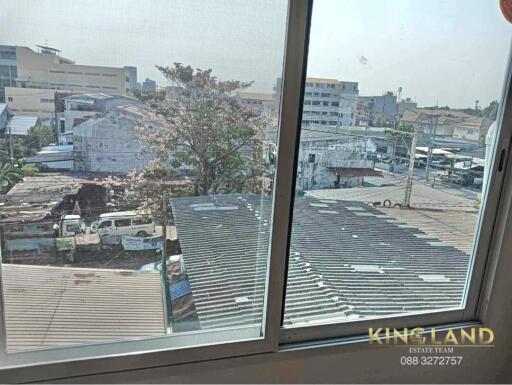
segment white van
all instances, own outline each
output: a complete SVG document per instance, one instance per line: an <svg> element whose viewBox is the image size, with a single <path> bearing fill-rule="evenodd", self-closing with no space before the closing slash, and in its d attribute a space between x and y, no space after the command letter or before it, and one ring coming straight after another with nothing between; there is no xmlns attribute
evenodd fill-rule
<svg viewBox="0 0 512 385"><path fill-rule="evenodd" d="M100 237L105 236L130 236L145 237L155 232L155 228L153 220L150 215L145 215L132 211L105 213L100 215L100 219L91 226L91 232L97 232Z"/></svg>
<svg viewBox="0 0 512 385"><path fill-rule="evenodd" d="M78 234L84 234L86 231L86 227L84 222L79 215L64 215L60 222L60 236L64 237L77 235Z"/></svg>

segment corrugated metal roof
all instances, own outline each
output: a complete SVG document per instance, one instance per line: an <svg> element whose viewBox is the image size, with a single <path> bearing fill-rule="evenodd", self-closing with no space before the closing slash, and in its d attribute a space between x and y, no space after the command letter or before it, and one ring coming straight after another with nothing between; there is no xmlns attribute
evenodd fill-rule
<svg viewBox="0 0 512 385"><path fill-rule="evenodd" d="M12 135L27 135L28 131L37 124L39 118L35 116L13 116L7 124L7 133L11 132Z"/></svg>
<svg viewBox="0 0 512 385"><path fill-rule="evenodd" d="M54 347L73 344L82 344L145 337L165 334L164 318L160 274L156 273L138 274L132 271L124 270L92 269L2 264L8 351Z"/></svg>
<svg viewBox="0 0 512 385"><path fill-rule="evenodd" d="M392 217L361 202L333 201L298 197L295 201L294 220L290 256L285 318L286 325L336 318L344 320L460 306L469 259L469 255L411 226L404 225ZM225 196L180 198L172 200L177 229L200 323L202 329L217 327L253 324L261 322L269 235L270 199L252 195L236 196ZM237 207L231 210L223 210L222 207ZM210 206L209 210L198 209Z"/></svg>

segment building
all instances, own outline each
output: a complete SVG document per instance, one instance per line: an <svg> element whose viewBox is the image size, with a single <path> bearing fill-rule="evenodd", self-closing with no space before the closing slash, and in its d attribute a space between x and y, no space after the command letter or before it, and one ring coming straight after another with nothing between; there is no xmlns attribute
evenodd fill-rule
<svg viewBox="0 0 512 385"><path fill-rule="evenodd" d="M361 106L357 108L365 112L359 116L360 120L366 113L367 119L365 119L373 125L386 125L393 124L396 120L397 112L397 97L390 90L382 95L378 96L361 96L358 98L358 102Z"/></svg>
<svg viewBox="0 0 512 385"><path fill-rule="evenodd" d="M5 92L5 87L11 87L15 86L16 82L17 74L16 55L16 47L14 46L0 45L0 103L6 103Z"/></svg>
<svg viewBox="0 0 512 385"><path fill-rule="evenodd" d="M78 125L73 128L74 166L76 171L85 172L124 173L136 170L141 170L151 161L151 156L135 137L134 128L143 122L146 116L146 111L140 106L133 105L129 106L118 106L104 116L90 119Z"/></svg>
<svg viewBox="0 0 512 385"><path fill-rule="evenodd" d="M14 115L9 108L7 104L0 103L0 134L6 135L10 134L20 136L26 136L31 128L35 126L41 122L37 116L22 116Z"/></svg>
<svg viewBox="0 0 512 385"><path fill-rule="evenodd" d="M131 92L138 89L137 75L137 67L131 66L125 66L124 69L126 70L126 74L128 79L129 88Z"/></svg>
<svg viewBox="0 0 512 385"><path fill-rule="evenodd" d="M364 136L348 135L331 131L319 131L313 130L309 131L303 129L301 135L297 167L296 190L300 192L307 190L312 190L330 188L355 187L363 184L365 176L380 176L381 173L373 169L374 164L372 154L376 154L376 146L373 140Z"/></svg>
<svg viewBox="0 0 512 385"><path fill-rule="evenodd" d="M146 80L142 83L141 87L141 91L144 92L156 92L156 81L146 78Z"/></svg>
<svg viewBox="0 0 512 385"><path fill-rule="evenodd" d="M417 102L411 100L411 98L405 98L407 99L403 99L397 103L398 105L398 112L400 116L401 117L402 117L406 109L417 108Z"/></svg>
<svg viewBox="0 0 512 385"><path fill-rule="evenodd" d="M240 92L239 96L243 104L244 104L254 109L258 115L268 117L277 117L276 107L276 103L274 94L245 92Z"/></svg>
<svg viewBox="0 0 512 385"><path fill-rule="evenodd" d="M304 96L304 104L302 121L303 125L316 124L334 126L351 126L355 125L355 119L358 95L359 91L357 82L347 82L334 79L312 78L307 78Z"/></svg>
<svg viewBox="0 0 512 385"><path fill-rule="evenodd" d="M461 139L476 142L483 142L488 129L492 123L489 118L477 117L468 114L462 111L456 110L433 108L410 108L405 111L401 121L403 123L411 124L419 134L419 143L425 143L430 137L431 133L436 137Z"/></svg>
<svg viewBox="0 0 512 385"><path fill-rule="evenodd" d="M5 87L5 94L7 103L12 112L18 115L28 115L30 116L37 115L46 126L51 126L55 113L55 89L32 88L10 87Z"/></svg>
<svg viewBox="0 0 512 385"><path fill-rule="evenodd" d="M357 82L353 82L341 81L336 79L314 78L307 78L304 96L304 101L302 121L302 126L307 126L311 124L326 126L354 126L356 122L357 104L359 91ZM277 109L280 105L280 101L282 82L282 78L277 78L275 88Z"/></svg>
<svg viewBox="0 0 512 385"><path fill-rule="evenodd" d="M103 93L88 93L84 94L75 94L58 98L58 102L61 107L56 116L58 122L59 144L73 144L72 132L74 127L90 119L102 116L114 109L115 107L125 105L139 104L140 102L136 99L126 96L111 95Z"/></svg>
<svg viewBox="0 0 512 385"><path fill-rule="evenodd" d="M16 46L16 61L18 77L16 83L17 87L38 88L68 90L87 92L107 92L120 95L125 95L128 88L128 82L125 68L84 65L79 65L70 60L60 56L60 51L56 49L48 47L38 46L40 50L36 52L29 48Z"/></svg>

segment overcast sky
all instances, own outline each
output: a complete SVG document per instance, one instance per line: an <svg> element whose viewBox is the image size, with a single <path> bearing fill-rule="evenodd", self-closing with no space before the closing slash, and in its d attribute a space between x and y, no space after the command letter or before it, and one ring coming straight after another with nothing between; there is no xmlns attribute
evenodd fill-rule
<svg viewBox="0 0 512 385"><path fill-rule="evenodd" d="M135 65L139 69L139 82L147 77L155 79L159 85L167 84L155 68L155 64L170 64L176 61L202 68L212 68L221 79L255 80L254 91L271 92L275 79L281 73L287 2L263 0L0 0L0 44L16 44L35 48L35 44L47 44L62 50L62 55L80 64L115 66ZM473 106L477 98L483 106L500 97L508 54L512 27L501 15L497 0L316 0L313 14L308 75L359 82L360 95L378 95L388 90L396 91L399 86L403 87L402 96L416 98L420 105L447 104L453 107Z"/></svg>

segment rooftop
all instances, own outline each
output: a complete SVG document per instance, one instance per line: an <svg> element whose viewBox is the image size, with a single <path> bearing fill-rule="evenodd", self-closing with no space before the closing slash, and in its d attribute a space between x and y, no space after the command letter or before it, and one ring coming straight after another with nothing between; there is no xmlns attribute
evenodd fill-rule
<svg viewBox="0 0 512 385"><path fill-rule="evenodd" d="M36 116L13 116L7 124L7 132L11 132L14 135L27 135L29 130L37 124L40 119Z"/></svg>
<svg viewBox="0 0 512 385"><path fill-rule="evenodd" d="M462 296L469 256L466 252L423 231L362 202L296 197L295 204L285 318L285 324L300 324L333 318L345 320L459 306ZM194 297L201 329L216 327L254 324L261 321L266 267L271 205L271 199L253 195L180 198L172 200L178 234Z"/></svg>
<svg viewBox="0 0 512 385"><path fill-rule="evenodd" d="M2 269L8 351L54 347L71 344L82 344L163 335L165 331L160 274L151 272L140 274L130 270L91 269L23 265L3 264Z"/></svg>

